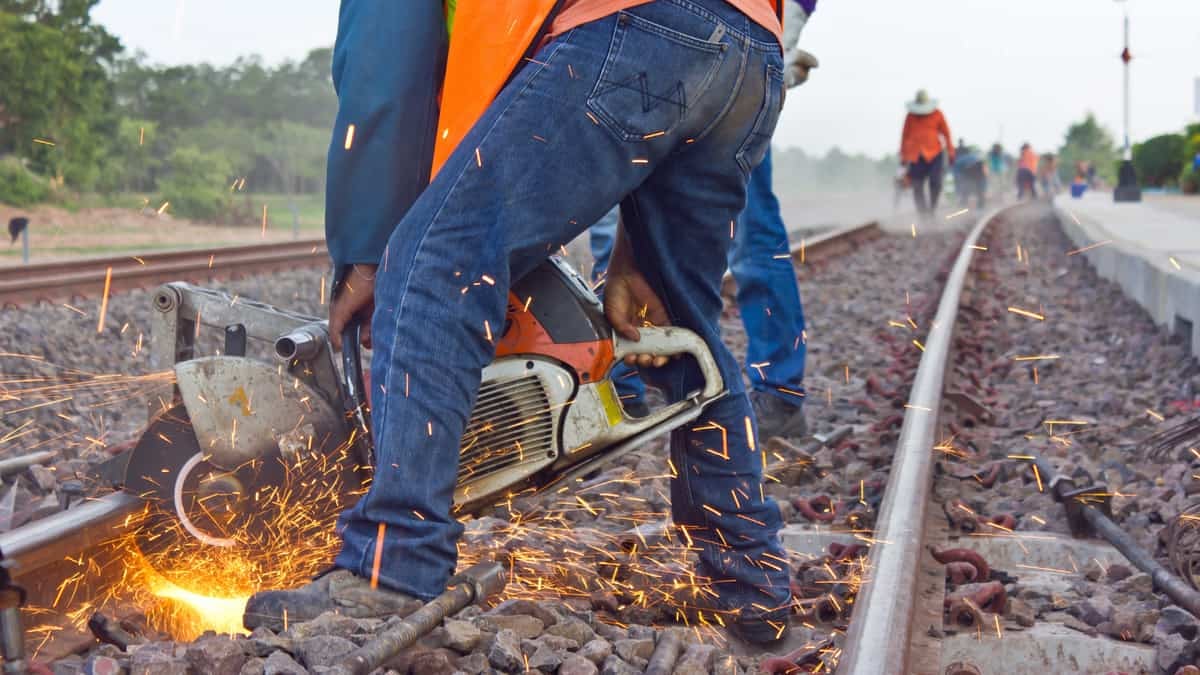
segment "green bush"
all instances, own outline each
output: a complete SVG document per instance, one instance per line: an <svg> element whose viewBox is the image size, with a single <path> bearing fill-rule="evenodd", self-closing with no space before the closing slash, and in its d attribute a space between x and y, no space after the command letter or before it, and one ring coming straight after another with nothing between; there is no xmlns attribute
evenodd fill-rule
<svg viewBox="0 0 1200 675"><path fill-rule="evenodd" d="M1185 167L1180 176L1179 181L1181 191L1186 194L1195 194L1200 192L1200 176L1191 165Z"/></svg>
<svg viewBox="0 0 1200 675"><path fill-rule="evenodd" d="M168 161L170 172L168 177L160 181L159 185L163 200L170 203L169 211L186 217L207 220L218 220L227 216L231 205L231 197L228 183L231 169L227 161L220 155L187 146L174 149Z"/></svg>
<svg viewBox="0 0 1200 675"><path fill-rule="evenodd" d="M1173 185L1180 177L1185 163L1184 159L1187 140L1182 134L1164 134L1150 138L1143 143L1133 144L1133 160L1141 183L1146 186L1163 187Z"/></svg>
<svg viewBox="0 0 1200 675"><path fill-rule="evenodd" d="M27 170L16 157L11 157L0 160L0 202L19 207L29 206L46 200L50 195L50 189L46 181Z"/></svg>

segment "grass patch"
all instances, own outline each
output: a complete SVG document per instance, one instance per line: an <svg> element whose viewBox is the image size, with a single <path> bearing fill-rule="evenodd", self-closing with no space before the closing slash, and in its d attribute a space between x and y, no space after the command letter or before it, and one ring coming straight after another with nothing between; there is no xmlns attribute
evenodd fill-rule
<svg viewBox="0 0 1200 675"><path fill-rule="evenodd" d="M282 194L249 194L236 196L234 200L241 201L246 198L259 212L264 204L268 207L268 227L277 230L291 228L293 222L287 196ZM324 230L324 194L296 194L295 199L300 231Z"/></svg>

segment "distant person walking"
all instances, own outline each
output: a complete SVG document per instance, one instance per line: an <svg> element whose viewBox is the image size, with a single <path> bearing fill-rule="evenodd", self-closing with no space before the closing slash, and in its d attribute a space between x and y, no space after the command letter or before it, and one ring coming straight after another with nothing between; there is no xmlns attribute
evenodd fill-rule
<svg viewBox="0 0 1200 675"><path fill-rule="evenodd" d="M1036 179L1038 167L1038 158L1028 143L1024 143L1021 147L1021 152L1018 162L1017 177L1018 199L1025 199L1027 194L1031 200L1037 198L1036 185Z"/></svg>
<svg viewBox="0 0 1200 675"><path fill-rule="evenodd" d="M1006 184L1007 186L1010 167L1010 160L1006 155L1000 143L994 143L987 156L988 173L993 180L992 183L995 187L998 193L1002 193Z"/></svg>
<svg viewBox="0 0 1200 675"><path fill-rule="evenodd" d="M1043 197L1048 199L1052 199L1054 195L1061 191L1061 181L1058 175L1058 167L1057 158L1054 153L1044 153L1040 158L1037 171L1038 179L1042 189Z"/></svg>
<svg viewBox="0 0 1200 675"><path fill-rule="evenodd" d="M902 162L907 169L919 215L925 220L931 220L936 210L942 187L944 167L944 155L948 153L950 162L954 162L956 156L949 127L942 112L938 108L937 101L930 98L926 90L918 90L914 100L907 103L908 112L904 124L900 154ZM926 182L929 187L929 195L927 199L925 189Z"/></svg>
<svg viewBox="0 0 1200 675"><path fill-rule="evenodd" d="M977 201L977 208L981 209L985 207L988 169L983 157L973 148L967 145L961 139L956 151L957 157L954 163L955 177L959 206L964 208L968 206L970 198L974 196Z"/></svg>

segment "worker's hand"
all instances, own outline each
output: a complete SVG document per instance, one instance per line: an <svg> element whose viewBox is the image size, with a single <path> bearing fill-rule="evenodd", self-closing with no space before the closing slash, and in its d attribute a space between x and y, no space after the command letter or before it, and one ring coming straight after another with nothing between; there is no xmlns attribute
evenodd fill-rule
<svg viewBox="0 0 1200 675"><path fill-rule="evenodd" d="M329 325L330 339L336 352L342 349L342 338L345 327L356 318L361 324L360 334L362 347L371 348L371 321L374 308L374 288L377 265L356 264L352 266L346 277L335 291L329 314Z"/></svg>
<svg viewBox="0 0 1200 675"><path fill-rule="evenodd" d="M795 56L787 66L785 74L785 85L789 88L801 85L806 82L812 69L819 67L819 62L816 56L804 50L797 49Z"/></svg>
<svg viewBox="0 0 1200 675"><path fill-rule="evenodd" d="M612 256L605 284L604 297L605 315L617 334L626 339L636 341L640 339L638 326L665 326L671 324L664 305L645 278L624 254L618 255L622 247L616 246ZM648 367L660 367L668 363L669 357L646 354L632 354L625 357L625 363L631 366Z"/></svg>

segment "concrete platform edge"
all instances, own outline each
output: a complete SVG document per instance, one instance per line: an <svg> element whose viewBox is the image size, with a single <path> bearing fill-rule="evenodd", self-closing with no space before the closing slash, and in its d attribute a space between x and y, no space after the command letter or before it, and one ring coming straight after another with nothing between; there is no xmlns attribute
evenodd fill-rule
<svg viewBox="0 0 1200 675"><path fill-rule="evenodd" d="M1055 202L1054 211L1062 228L1077 250L1095 246L1078 254L1087 258L1100 276L1117 284L1124 293L1144 308L1156 323L1190 340L1190 350L1193 355L1200 355L1200 331L1193 328L1200 325L1200 275L1187 268L1175 269L1166 256L1156 255L1129 242L1116 238L1104 226L1085 215L1078 215Z"/></svg>

